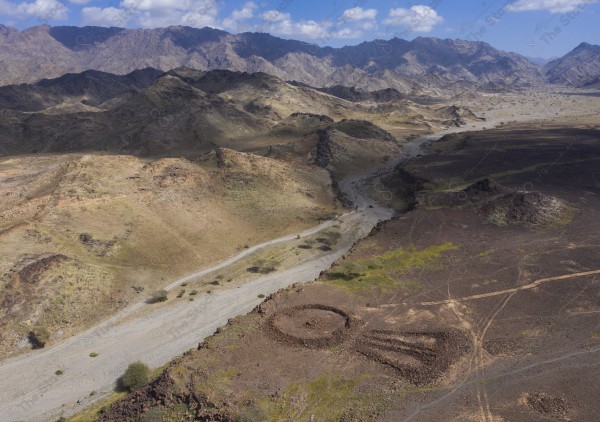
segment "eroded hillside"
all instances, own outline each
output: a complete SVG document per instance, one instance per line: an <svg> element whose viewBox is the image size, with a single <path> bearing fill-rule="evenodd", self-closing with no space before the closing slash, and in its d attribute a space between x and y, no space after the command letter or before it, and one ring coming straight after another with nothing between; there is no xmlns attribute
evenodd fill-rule
<svg viewBox="0 0 600 422"><path fill-rule="evenodd" d="M68 336L124 307L129 303L143 299L175 278L231 255L247 246L313 226L323 219L340 212L329 175L325 170L227 150L220 150L196 161L174 158L146 161L130 156L99 155L27 156L2 160L0 164L1 226L2 288L0 292L2 335L0 339L0 350L4 356L28 349L27 333L35 326L46 326L52 334L52 342Z"/></svg>

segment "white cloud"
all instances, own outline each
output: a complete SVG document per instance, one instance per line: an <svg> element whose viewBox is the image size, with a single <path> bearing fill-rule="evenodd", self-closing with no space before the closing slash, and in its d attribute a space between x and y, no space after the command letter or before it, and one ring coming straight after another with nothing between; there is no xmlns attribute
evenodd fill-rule
<svg viewBox="0 0 600 422"><path fill-rule="evenodd" d="M348 27L339 27L329 20L318 21L312 20L306 20L294 21L289 13L285 13L275 10L269 10L261 15L262 21L259 30L276 35L294 38L315 40L340 39L354 39L359 38L363 35L360 30Z"/></svg>
<svg viewBox="0 0 600 422"><path fill-rule="evenodd" d="M288 13L281 12L277 10L271 10L262 14L261 18L265 21L270 22L278 22L287 20L291 20L291 15Z"/></svg>
<svg viewBox="0 0 600 422"><path fill-rule="evenodd" d="M376 18L378 11L375 9L364 9L361 7L353 7L355 8L348 9L343 12L338 19L338 22L347 24L351 24L356 25L361 28L367 30L371 30L377 28Z"/></svg>
<svg viewBox="0 0 600 422"><path fill-rule="evenodd" d="M346 22L351 21L376 20L375 19L378 13L376 9L364 9L361 7L355 7L350 9L345 10L340 17L340 21L341 20Z"/></svg>
<svg viewBox="0 0 600 422"><path fill-rule="evenodd" d="M180 1L174 0L123 0L121 3L121 7L127 8L135 10L146 11L152 11L172 9L181 10L189 10L192 6L193 1L187 0Z"/></svg>
<svg viewBox="0 0 600 422"><path fill-rule="evenodd" d="M507 11L516 12L546 10L552 13L566 13L574 11L584 7L589 4L593 3L597 0L519 0L506 6Z"/></svg>
<svg viewBox="0 0 600 422"><path fill-rule="evenodd" d="M65 20L68 16L68 9L59 0L36 0L30 3L26 2L18 3L14 3L4 0L0 0L0 13L21 18L25 18L34 17L44 21L55 20Z"/></svg>
<svg viewBox="0 0 600 422"><path fill-rule="evenodd" d="M231 29L237 31L240 29L243 24L243 22L253 18L254 16L254 11L258 6L253 2L247 2L242 9L237 9L232 12L231 16L223 20L223 26L228 29Z"/></svg>
<svg viewBox="0 0 600 422"><path fill-rule="evenodd" d="M89 3L89 0L69 0L70 3L81 5L85 5L85 4Z"/></svg>
<svg viewBox="0 0 600 422"><path fill-rule="evenodd" d="M97 7L86 7L82 9L82 15L84 23L88 25L105 26L114 26L121 27L125 25L129 19L130 15L126 10L110 7L102 9Z"/></svg>
<svg viewBox="0 0 600 422"><path fill-rule="evenodd" d="M173 25L185 25L195 27L201 27L208 26L216 28L220 27L217 21L218 7L217 0L122 0L120 6L132 19L137 21L140 26L149 28L170 26Z"/></svg>
<svg viewBox="0 0 600 422"><path fill-rule="evenodd" d="M408 9L401 8L391 9L387 18L383 21L385 25L397 26L401 26L413 32L430 32L434 26L444 21L443 20L432 7L421 5L416 5Z"/></svg>

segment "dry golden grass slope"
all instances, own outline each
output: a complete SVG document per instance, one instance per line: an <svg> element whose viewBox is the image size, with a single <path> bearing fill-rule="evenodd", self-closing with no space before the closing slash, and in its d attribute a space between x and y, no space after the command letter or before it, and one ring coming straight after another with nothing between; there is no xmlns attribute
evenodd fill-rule
<svg viewBox="0 0 600 422"><path fill-rule="evenodd" d="M26 334L35 326L46 326L52 334L52 342L70 335L133 302L143 299L175 278L231 255L249 245L316 225L318 220L340 211L334 197L328 172L319 169L224 149L195 162L177 158L149 161L130 156L100 155L23 156L3 159L0 164L0 356L5 357L30 348Z"/></svg>

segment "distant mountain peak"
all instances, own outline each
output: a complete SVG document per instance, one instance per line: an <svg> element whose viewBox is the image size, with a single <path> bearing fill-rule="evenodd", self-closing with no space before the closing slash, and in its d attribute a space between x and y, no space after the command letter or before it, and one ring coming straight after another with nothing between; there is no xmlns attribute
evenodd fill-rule
<svg viewBox="0 0 600 422"><path fill-rule="evenodd" d="M56 77L66 73L92 69L119 74L130 73L133 69L151 66L164 71L183 66L200 70L227 69L234 71L263 72L287 80L296 80L313 86L324 87L342 84L355 86L371 91L392 88L405 93L419 88L421 79L427 84L438 84L437 79L428 78L431 68L446 82L465 81L471 83L499 82L513 84L543 84L543 77L538 68L522 56L497 50L485 43L459 40L419 37L411 41L398 38L363 42L357 45L338 48L324 47L297 40L289 40L258 32L235 34L209 27L195 28L184 26L150 29L58 26L54 27L38 27L25 37L17 37L15 48L10 51L0 51L0 59L6 66L0 78L2 84L25 82L30 83L42 78ZM4 31L0 31L0 45L10 36ZM436 86L440 91L446 87Z"/></svg>
<svg viewBox="0 0 600 422"><path fill-rule="evenodd" d="M590 87L599 82L597 82L600 77L600 46L591 44L586 42L583 42L574 49L561 58L552 61L545 66L544 70L548 81L552 83L582 87Z"/></svg>
<svg viewBox="0 0 600 422"><path fill-rule="evenodd" d="M593 45L587 42L583 42L579 44L576 48L576 49L585 48L593 47Z"/></svg>

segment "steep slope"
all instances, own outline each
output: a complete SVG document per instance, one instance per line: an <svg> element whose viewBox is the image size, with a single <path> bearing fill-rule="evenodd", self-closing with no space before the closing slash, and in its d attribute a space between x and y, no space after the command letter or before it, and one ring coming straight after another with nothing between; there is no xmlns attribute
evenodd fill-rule
<svg viewBox="0 0 600 422"><path fill-rule="evenodd" d="M181 154L196 155L205 153L213 149L215 143L220 143L240 134L263 130L264 124L262 120L215 95L208 94L171 75L165 75L143 90L136 93L122 104L102 112L79 112L56 115L47 113L24 114L16 113L14 119L3 119L0 124L5 129L0 134L0 154L43 152L95 151L104 150L132 153L139 155L176 155Z"/></svg>
<svg viewBox="0 0 600 422"><path fill-rule="evenodd" d="M563 57L552 61L545 66L544 70L547 78L550 83L561 84L579 87L598 85L600 81L600 45L592 45L584 42Z"/></svg>
<svg viewBox="0 0 600 422"><path fill-rule="evenodd" d="M519 55L496 50L486 43L432 38L418 38L410 42L396 38L387 41L379 40L341 48L321 47L299 41L281 39L268 34L248 33L234 35L211 28L174 27L151 29L133 29L86 27L61 27L40 26L20 31L8 29L0 32L0 41L5 47L0 54L2 75L0 83L6 84L35 81L47 77L90 69L122 74L150 66L165 71L182 66L204 70L221 69L251 72L264 72L288 80L294 80L321 87L342 84L356 86L369 90L393 88L403 92L411 92L421 77L435 73L447 81L463 80L475 83L500 82L519 84L533 84L542 82L542 77L538 67Z"/></svg>
<svg viewBox="0 0 600 422"><path fill-rule="evenodd" d="M44 325L51 331L53 340L63 338L133 302L140 301L172 280L229 256L249 245L318 225L318 220L340 212L327 172L313 166L294 164L224 149L195 161L179 158L166 158L153 161L124 155L55 155L13 158L0 162L0 269L0 357L28 348L26 337L32 326Z"/></svg>
<svg viewBox="0 0 600 422"><path fill-rule="evenodd" d="M146 156L200 156L219 146L250 152L264 151L271 146L297 142L304 136L320 128L310 125L299 128L285 128L286 118L307 111L338 121L345 119L362 120L366 118L374 123L413 128L419 125L426 129L466 124L466 120L455 121L459 116L443 115L433 107L412 102L393 89L371 92L342 87L335 88L330 91L349 98L353 95L365 101L351 101L329 94L328 89L318 90L302 85L287 83L277 77L264 73L233 72L226 70L201 71L180 67L155 78L159 71L152 69L137 71L125 76L118 76L96 71L87 71L80 74L70 74L54 80L44 80L35 85L5 86L5 107L0 119L0 155L37 153L106 151ZM27 109L36 108L40 111L20 111L18 107ZM470 112L463 115L468 119L476 119ZM151 84L142 89L137 88L152 80Z"/></svg>
<svg viewBox="0 0 600 422"><path fill-rule="evenodd" d="M164 72L151 68L136 70L126 75L121 76L99 71L91 70L75 74L66 74L56 79L44 79L33 85L22 84L18 85L11 85L0 87L0 108L9 110L28 111L39 111L60 105L66 105L70 103L96 107L116 97L137 92L151 85Z"/></svg>

